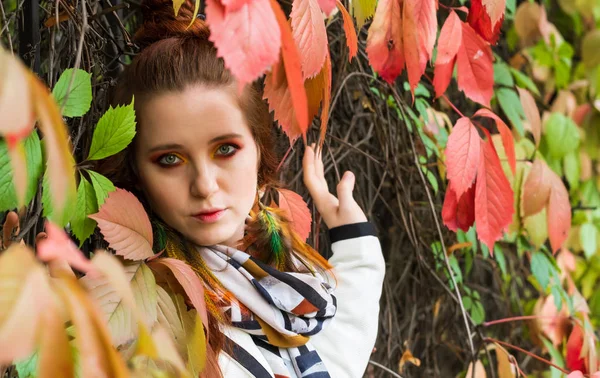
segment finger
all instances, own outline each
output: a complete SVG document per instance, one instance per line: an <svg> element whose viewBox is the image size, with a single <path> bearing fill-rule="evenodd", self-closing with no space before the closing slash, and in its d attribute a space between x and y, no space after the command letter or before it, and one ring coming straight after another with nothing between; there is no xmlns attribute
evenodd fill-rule
<svg viewBox="0 0 600 378"><path fill-rule="evenodd" d="M337 195L340 203L340 207L344 207L354 202L353 193L355 182L355 178L354 174L350 171L346 171L343 176L337 187Z"/></svg>
<svg viewBox="0 0 600 378"><path fill-rule="evenodd" d="M10 211L6 216L3 228L3 233L2 238L5 248L9 247L12 241L10 240L15 232L19 232L19 218L16 212Z"/></svg>

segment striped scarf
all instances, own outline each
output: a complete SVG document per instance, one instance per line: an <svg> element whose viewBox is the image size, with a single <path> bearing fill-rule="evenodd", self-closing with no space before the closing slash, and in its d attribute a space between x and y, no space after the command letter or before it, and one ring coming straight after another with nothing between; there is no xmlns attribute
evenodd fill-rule
<svg viewBox="0 0 600 378"><path fill-rule="evenodd" d="M244 252L230 247L218 245L209 247L198 247L201 256L225 289L233 295L222 299L218 304L233 326L249 334L269 365L276 378L293 378L310 377L326 378L331 377L318 353L311 345L309 337L319 332L336 313L336 299L332 293L332 287L319 275L308 272L282 272L258 260ZM233 358L254 377L267 378L272 376L255 357L228 337L226 342Z"/></svg>

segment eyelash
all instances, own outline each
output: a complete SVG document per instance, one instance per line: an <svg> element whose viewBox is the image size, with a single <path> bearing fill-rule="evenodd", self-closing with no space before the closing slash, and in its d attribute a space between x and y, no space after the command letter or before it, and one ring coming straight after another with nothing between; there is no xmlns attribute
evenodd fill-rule
<svg viewBox="0 0 600 378"><path fill-rule="evenodd" d="M171 153L166 153L158 156L156 160L157 164L165 168L170 168L178 166L186 161L183 157L178 154L170 152ZM225 159L231 157L236 154L241 147L233 143L226 143L218 146L213 156L219 156ZM171 164L165 163L161 161L163 159L168 156L174 156L182 161L182 162L175 163ZM218 150L224 146L228 146L233 147L233 152L228 154L220 155L217 154Z"/></svg>

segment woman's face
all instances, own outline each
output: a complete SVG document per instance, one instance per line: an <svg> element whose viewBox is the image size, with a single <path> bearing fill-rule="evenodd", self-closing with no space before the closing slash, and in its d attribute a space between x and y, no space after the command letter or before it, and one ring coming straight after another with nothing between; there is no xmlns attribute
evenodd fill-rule
<svg viewBox="0 0 600 378"><path fill-rule="evenodd" d="M135 156L142 188L152 208L167 224L180 232L191 241L199 245L223 244L233 246L243 237L245 220L254 203L257 187L258 149L241 110L234 99L233 92L223 88L210 88L200 85L193 85L181 92L170 92L154 96L146 101L138 114L140 127L136 137Z"/></svg>

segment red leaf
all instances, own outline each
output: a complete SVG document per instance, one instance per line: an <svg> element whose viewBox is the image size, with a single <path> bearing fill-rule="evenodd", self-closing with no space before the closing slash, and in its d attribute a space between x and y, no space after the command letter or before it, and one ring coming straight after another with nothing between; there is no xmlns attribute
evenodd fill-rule
<svg viewBox="0 0 600 378"><path fill-rule="evenodd" d="M478 116L485 117L493 119L496 123L497 128L501 136L502 143L510 166L514 175L516 171L516 156L514 144L514 140L512 134L510 130L503 120L494 113L488 109L482 108L475 113L474 116Z"/></svg>
<svg viewBox="0 0 600 378"><path fill-rule="evenodd" d="M455 56L449 63L441 64L436 64L434 68L434 76L433 83L435 91L436 98L442 96L445 92L452 78L454 67L456 60Z"/></svg>
<svg viewBox="0 0 600 378"><path fill-rule="evenodd" d="M374 18L368 31L366 51L372 68L386 81L391 84L402 71L405 64L402 37L400 0L379 0Z"/></svg>
<svg viewBox="0 0 600 378"><path fill-rule="evenodd" d="M481 140L475 127L467 117L462 117L456 123L449 137L446 150L447 176L458 199L471 187L476 176L480 159L481 147Z"/></svg>
<svg viewBox="0 0 600 378"><path fill-rule="evenodd" d="M551 188L547 212L548 233L552 250L554 254L559 250L567 238L571 227L571 206L569 200L569 194L560 177L550 170L550 175Z"/></svg>
<svg viewBox="0 0 600 378"><path fill-rule="evenodd" d="M552 172L550 169L542 159L536 159L533 164L524 182L521 197L521 216L526 217L537 213L543 209L548 203L550 197L550 193L552 185Z"/></svg>
<svg viewBox="0 0 600 378"><path fill-rule="evenodd" d="M568 370L579 370L585 374L587 374L587 369L584 358L581 357L581 353L583 346L583 332L580 325L575 323L572 330L567 342L567 349L565 361Z"/></svg>
<svg viewBox="0 0 600 378"><path fill-rule="evenodd" d="M318 3L322 11L329 17L336 6L336 0L318 0Z"/></svg>
<svg viewBox="0 0 600 378"><path fill-rule="evenodd" d="M511 223L514 211L513 191L507 178L504 173L498 156L495 150L489 134L487 141L480 140L482 153L477 174L477 179L475 197L475 219L479 239L492 251L494 243L502 237L502 233Z"/></svg>
<svg viewBox="0 0 600 378"><path fill-rule="evenodd" d="M462 41L462 22L458 16L454 11L451 11L442 28L438 40L436 62L436 66L439 64L445 64L451 62L457 54Z"/></svg>
<svg viewBox="0 0 600 378"><path fill-rule="evenodd" d="M500 33L504 15L503 13L504 7L502 7L502 12L499 19L495 23L490 17L488 3L505 3L501 0L484 0L484 5L481 0L472 0L470 9L467 20L473 29L485 40L493 44L497 42ZM497 17L497 12L494 8L494 16ZM487 9L488 7L488 12L483 8L485 3Z"/></svg>
<svg viewBox="0 0 600 378"><path fill-rule="evenodd" d="M336 0L337 7L342 15L344 32L345 32L347 45L349 49L349 62L356 56L358 49L358 42L355 28L351 17L348 13L346 9L340 1Z"/></svg>
<svg viewBox="0 0 600 378"><path fill-rule="evenodd" d="M290 190L280 188L277 190L279 194L279 206L286 214L291 223L292 228L300 237L304 241L307 239L310 233L312 217L307 205L300 195Z"/></svg>
<svg viewBox="0 0 600 378"><path fill-rule="evenodd" d="M408 74L408 78L412 92L416 88L425 69L428 61L431 57L436 38L437 30L436 0L403 0L402 23L404 54Z"/></svg>
<svg viewBox="0 0 600 378"><path fill-rule="evenodd" d="M211 30L209 38L216 46L218 56L223 58L226 66L238 80L238 87L251 82L260 76L277 61L281 44L281 36L278 30L277 21L269 5L269 0L237 1L229 1L224 5L218 0L207 0L206 7L206 18Z"/></svg>
<svg viewBox="0 0 600 378"><path fill-rule="evenodd" d="M463 39L457 55L458 73L458 87L472 100L478 102L485 106L489 107L490 100L493 94L493 75L492 54L490 46L480 37L476 33L468 24L463 23L462 35Z"/></svg>
<svg viewBox="0 0 600 378"><path fill-rule="evenodd" d="M198 313L204 325L208 328L208 318L205 300L204 299L204 286L199 277L189 265L180 260L172 258L157 258L147 264L154 272L157 276L157 281L165 281L172 284L172 276L181 287Z"/></svg>
<svg viewBox="0 0 600 378"><path fill-rule="evenodd" d="M483 4L491 20L492 25L497 26L496 24L502 20L504 16L504 13L506 5L506 0L483 0Z"/></svg>
<svg viewBox="0 0 600 378"><path fill-rule="evenodd" d="M304 79L313 77L319 73L324 62L328 49L327 34L321 10L316 0L294 0L292 4L292 10L290 14L293 35L300 55Z"/></svg>
<svg viewBox="0 0 600 378"><path fill-rule="evenodd" d="M475 212L474 201L475 187L471 186L458 200L455 192L450 185L446 193L442 211L442 217L445 225L451 230L455 232L459 229L467 232L473 224L475 220Z"/></svg>
<svg viewBox="0 0 600 378"><path fill-rule="evenodd" d="M320 146L322 146L324 142L328 123L331 98L332 75L331 62L329 52L328 52L325 63L324 68L324 74L323 81L324 79L323 96L322 107L321 112L320 139Z"/></svg>
<svg viewBox="0 0 600 378"><path fill-rule="evenodd" d="M88 216L97 221L101 232L108 242L110 247L116 251L116 254L131 260L143 260L154 255L152 248L153 242L152 228L147 214L143 206L133 194L123 189L118 188L109 194L105 202L98 212Z"/></svg>

